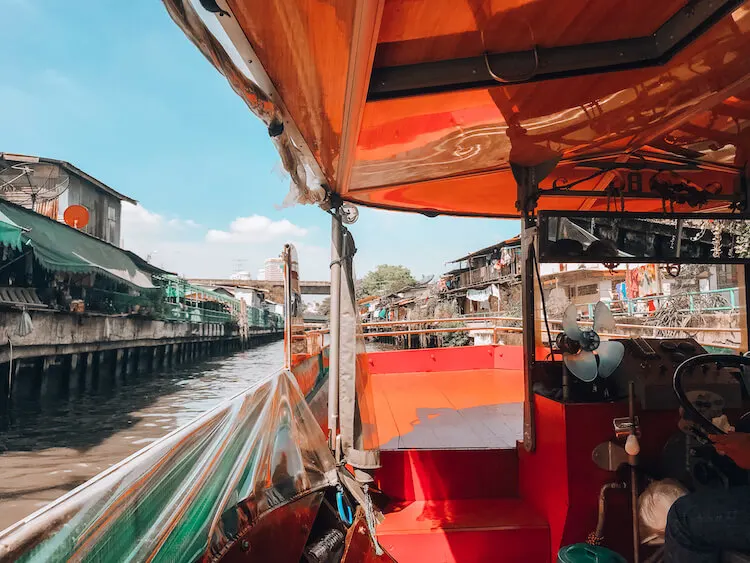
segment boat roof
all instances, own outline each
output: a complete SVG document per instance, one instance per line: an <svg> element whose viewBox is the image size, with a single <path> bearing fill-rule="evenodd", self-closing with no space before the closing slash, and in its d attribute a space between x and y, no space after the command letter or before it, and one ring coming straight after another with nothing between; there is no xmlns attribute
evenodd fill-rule
<svg viewBox="0 0 750 563"><path fill-rule="evenodd" d="M163 0L173 18L230 82L235 90L265 123L303 202L320 201L322 190L336 193L344 200L373 207L465 216L519 217L516 179L511 167L537 167L542 193L537 208L559 210L607 210L614 194L607 187L634 174L647 173L644 192L657 172L666 170L699 189L721 185L721 193L702 207L725 207L740 194L748 150L750 105L750 11L745 2L734 0L639 0L613 5L582 0L351 0L263 2L248 0L201 1L207 12L197 13L189 0ZM628 200L628 211L662 211L661 199L640 197ZM224 43L209 31L216 23L223 28ZM691 211L687 204L677 204L674 211Z"/></svg>

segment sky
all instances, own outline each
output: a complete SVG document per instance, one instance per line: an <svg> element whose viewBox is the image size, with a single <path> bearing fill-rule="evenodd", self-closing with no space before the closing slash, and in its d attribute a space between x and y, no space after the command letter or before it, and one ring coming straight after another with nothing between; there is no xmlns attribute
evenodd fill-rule
<svg viewBox="0 0 750 563"><path fill-rule="evenodd" d="M0 83L0 152L29 154L67 160L140 204L123 204L122 244L155 264L188 277L226 277L240 269L255 275L267 257L277 256L286 241L298 246L302 279L327 279L330 259L330 217L315 206L280 207L290 185L264 126L232 91L225 79L213 68L170 19L160 0L75 0L0 0L4 23L0 39L0 52L4 53ZM350 228L358 246L354 268L360 276L382 263L406 265L417 277L445 272L447 261L513 236L519 231L517 220L437 218L360 208L360 220Z"/></svg>

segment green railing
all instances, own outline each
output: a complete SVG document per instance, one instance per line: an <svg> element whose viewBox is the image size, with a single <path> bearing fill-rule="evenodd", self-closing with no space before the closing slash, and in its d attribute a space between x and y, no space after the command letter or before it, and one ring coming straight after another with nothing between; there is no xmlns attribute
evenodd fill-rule
<svg viewBox="0 0 750 563"><path fill-rule="evenodd" d="M674 293L675 294L641 297L620 301L624 305L622 313L615 314L632 316L640 314L649 314L654 311L648 311L648 302L654 302L657 311L663 301L680 298L687 298L687 307L678 310L683 313L736 311L739 307L739 288L735 287L698 292ZM587 304L589 318L592 317L596 303ZM638 310L640 302L646 304L647 311L643 312ZM716 304L700 302L711 298L715 298Z"/></svg>
<svg viewBox="0 0 750 563"><path fill-rule="evenodd" d="M183 279L170 276L155 277L155 282L161 286L163 304L160 315L162 319L178 322L207 323L218 323L239 322L242 309L242 305L239 299L209 290L189 283ZM259 307L246 306L248 329L253 330L263 329L268 330L281 330L283 326L283 316Z"/></svg>
<svg viewBox="0 0 750 563"><path fill-rule="evenodd" d="M150 290L142 290L139 295L135 295L96 288L87 288L84 300L86 310L111 314L141 314L146 316L157 317L162 304L162 295L160 289Z"/></svg>

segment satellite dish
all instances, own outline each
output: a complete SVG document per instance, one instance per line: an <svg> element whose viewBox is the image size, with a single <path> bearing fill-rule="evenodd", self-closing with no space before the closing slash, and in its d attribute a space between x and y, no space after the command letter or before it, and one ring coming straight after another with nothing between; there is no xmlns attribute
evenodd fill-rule
<svg viewBox="0 0 750 563"><path fill-rule="evenodd" d="M72 205L67 207L63 214L64 222L69 226L78 229L82 229L88 224L90 217L88 209L81 205Z"/></svg>
<svg viewBox="0 0 750 563"><path fill-rule="evenodd" d="M34 163L20 162L5 168L0 168L0 194L6 199L18 205L37 211L39 206L56 199L68 189L70 179L67 173L58 165L49 163Z"/></svg>

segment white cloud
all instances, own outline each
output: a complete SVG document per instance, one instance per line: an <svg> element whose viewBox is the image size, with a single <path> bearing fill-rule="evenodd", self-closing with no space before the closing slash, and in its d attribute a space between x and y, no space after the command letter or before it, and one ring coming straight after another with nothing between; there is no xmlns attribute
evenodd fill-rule
<svg viewBox="0 0 750 563"><path fill-rule="evenodd" d="M135 232L136 230L144 227L149 229L159 227L163 224L164 220L163 216L149 211L141 205L134 205L123 202L121 212L121 218L123 231Z"/></svg>
<svg viewBox="0 0 750 563"><path fill-rule="evenodd" d="M236 219L225 229L208 229L189 219L177 218L167 218L138 205L122 204L122 242L124 247L144 257L149 257L154 265L187 277L200 278L228 278L242 264L241 268L254 274L263 266L265 259L279 255L285 243L293 242L299 251L301 274L304 279L313 280L328 279L329 250L302 240L310 231L285 219L276 221L264 216L256 215Z"/></svg>
<svg viewBox="0 0 750 563"><path fill-rule="evenodd" d="M285 219L278 221L274 221L267 217L259 215L236 218L230 225L228 231L210 229L206 234L206 242L222 242L243 243L264 242L284 238L298 238L303 237L308 233L307 229L298 226Z"/></svg>
<svg viewBox="0 0 750 563"><path fill-rule="evenodd" d="M157 213L152 212L140 205L132 205L127 203L123 203L122 208L122 230L130 234L134 234L144 229L148 231L171 229L195 229L201 226L191 219L172 218L168 219Z"/></svg>

